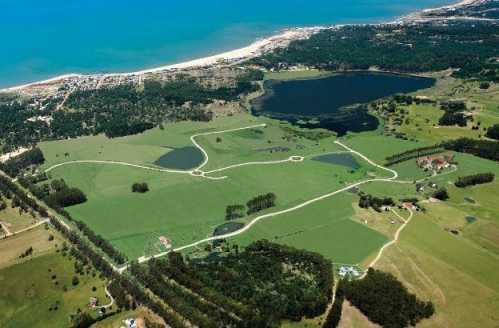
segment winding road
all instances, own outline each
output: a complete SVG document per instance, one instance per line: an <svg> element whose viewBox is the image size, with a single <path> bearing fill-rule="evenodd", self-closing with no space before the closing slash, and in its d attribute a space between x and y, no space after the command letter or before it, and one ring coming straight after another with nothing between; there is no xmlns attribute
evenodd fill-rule
<svg viewBox="0 0 499 328"><path fill-rule="evenodd" d="M392 175L387 178L376 178L360 181L349 185L342 188L311 199L289 208L255 217L242 228L236 231L221 235L209 237L177 248L148 257L142 257L138 259L138 263L143 263L155 258L163 257L172 251L178 252L190 248L196 247L201 244L217 240L231 238L237 236L246 232L261 220L292 212L298 210L316 202L329 198L358 186L373 182L412 183L414 181L404 181L396 180L399 176L397 171L383 166L376 163L363 154L353 149L339 141L334 142L343 148L346 152L354 154L361 158L371 165L375 167L390 173ZM55 164L44 171L49 172L61 166L82 163L87 163L109 165L120 165L138 168L152 171L179 174L187 174L212 180L219 180L227 178L226 176L216 177L211 177L207 175L217 173L239 167L251 165L273 165L291 162L300 162L304 161L304 157L300 156L291 156L287 159L270 161L258 161L235 164L220 168L207 171L201 169L206 166L209 161L209 156L207 152L195 139L199 137L264 127L267 124L257 124L249 126L238 128L194 134L190 138L192 144L202 152L204 159L202 163L195 168L190 170L175 170L142 165L116 161L86 160L78 160ZM394 239L384 245L379 251L375 259L370 263L368 267L374 266L381 257L385 249L397 242L400 233L411 220L413 213L411 210L410 217L406 220L402 218L396 213L404 222L400 228L396 231ZM128 269L126 265L120 268L114 267L116 271L121 273Z"/></svg>
<svg viewBox="0 0 499 328"><path fill-rule="evenodd" d="M398 177L398 173L394 170L382 166L370 160L369 158L345 145L339 141L335 141L335 143L352 153L357 155L372 165L383 170L390 172L392 176L388 178L377 178L365 180L351 184L345 187L323 195L314 198L297 205L290 208L271 213L269 213L256 217L239 230L229 233L221 235L209 237L184 246L173 249L173 251L178 252L190 248L198 246L198 245L212 241L223 239L227 239L241 234L249 230L254 225L264 219L295 211L302 208L319 201L326 199L355 187L368 183L377 181L392 182ZM148 257L142 257L138 259L139 263L143 263L155 258L163 257L168 254L171 250ZM126 267L121 269L126 271Z"/></svg>

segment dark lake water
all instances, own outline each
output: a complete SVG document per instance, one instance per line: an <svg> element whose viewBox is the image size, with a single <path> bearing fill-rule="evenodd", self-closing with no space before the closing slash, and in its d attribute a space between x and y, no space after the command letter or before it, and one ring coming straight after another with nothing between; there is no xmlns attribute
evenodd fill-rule
<svg viewBox="0 0 499 328"><path fill-rule="evenodd" d="M349 153L330 153L332 154L327 154L314 157L313 160L326 163L343 166L354 170L360 168L360 165L354 156L353 156Z"/></svg>
<svg viewBox="0 0 499 328"><path fill-rule="evenodd" d="M269 81L265 82L266 94L254 102L254 113L258 115L262 114L274 118L288 121L301 127L314 128L325 128L336 132L340 137L349 131L358 132L373 130L377 128L379 123L376 117L368 113L365 104L375 100L399 93L407 93L433 86L435 82L434 79L392 74L365 72L367 73L351 73L335 75L323 78L286 81Z"/></svg>
<svg viewBox="0 0 499 328"><path fill-rule="evenodd" d="M189 147L176 148L162 156L154 162L154 164L168 169L183 170L188 170L196 167L202 163L204 159L203 155L199 149L192 146L187 146Z"/></svg>

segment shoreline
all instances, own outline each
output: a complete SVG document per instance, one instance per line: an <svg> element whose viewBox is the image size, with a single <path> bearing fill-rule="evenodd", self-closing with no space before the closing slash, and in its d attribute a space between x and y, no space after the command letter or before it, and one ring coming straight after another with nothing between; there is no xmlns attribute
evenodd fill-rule
<svg viewBox="0 0 499 328"><path fill-rule="evenodd" d="M269 37L260 39L253 42L249 45L244 47L204 57L173 64L169 64L147 69L132 72L118 73L109 73L105 74L97 73L91 74L67 73L43 80L5 88L0 88L0 92L17 92L30 87L42 87L45 85L57 84L66 80L92 77L104 79L110 77L134 77L150 74L165 72L174 72L189 69L209 67L219 64L231 64L250 59L277 48L284 47L291 42L296 40L305 39L322 30L338 28L349 24L339 24L335 25L330 25L306 27L298 27L285 29L278 33ZM453 4L432 8L423 9L395 19L389 22L373 24L351 24L352 25L371 25L402 24L413 21L417 21L420 17L419 15L441 10L450 10L482 2L484 0L463 0Z"/></svg>

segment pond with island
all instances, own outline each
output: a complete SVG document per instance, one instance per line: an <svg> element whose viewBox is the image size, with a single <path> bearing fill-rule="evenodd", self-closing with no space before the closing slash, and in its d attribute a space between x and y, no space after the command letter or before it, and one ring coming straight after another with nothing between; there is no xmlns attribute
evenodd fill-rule
<svg viewBox="0 0 499 328"><path fill-rule="evenodd" d="M286 121L304 128L323 128L336 132L338 136L344 136L348 131L359 132L374 130L378 128L379 122L377 118L368 112L367 104L375 100L397 94L408 93L431 87L435 84L435 80L431 78L417 77L407 75L367 72L337 74L319 78L281 81L271 80L265 81L264 86L266 91L265 95L253 101L253 115L264 115L272 118Z"/></svg>

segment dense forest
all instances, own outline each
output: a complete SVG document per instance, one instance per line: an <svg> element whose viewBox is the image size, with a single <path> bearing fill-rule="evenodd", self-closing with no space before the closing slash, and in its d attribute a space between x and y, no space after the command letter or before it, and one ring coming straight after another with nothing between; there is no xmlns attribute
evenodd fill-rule
<svg viewBox="0 0 499 328"><path fill-rule="evenodd" d="M455 69L454 76L468 78L472 77L484 80L499 81L499 63L494 60L499 52L499 26L494 23L484 22L449 21L445 24L431 22L414 25L410 24L400 25L358 25L324 30L314 35L310 39L293 41L288 48L282 48L251 61L268 69L283 69L299 64L326 70L363 70L376 67L382 70L413 73L445 70L449 68Z"/></svg>
<svg viewBox="0 0 499 328"><path fill-rule="evenodd" d="M188 261L180 254L171 252L166 259L157 259L149 261L146 265L131 264L130 271L138 282L168 304L173 310L194 325L201 327L277 327L283 319L299 320L303 317L314 317L324 312L331 298L333 281L332 264L318 254L275 244L262 240L250 245L241 252L236 246L223 255Z"/></svg>
<svg viewBox="0 0 499 328"><path fill-rule="evenodd" d="M53 111L60 99L51 99L40 108L33 99L5 98L0 99L0 144L3 148L0 152L7 152L19 146L31 145L41 140L59 139L104 133L111 138L140 133L163 123L183 120L210 121L213 114L202 107L215 100L238 101L240 95L255 91L259 86L253 82L263 78L263 72L250 70L234 79L235 83L215 88L204 86L192 78L180 77L176 80L162 83L154 80L145 80L143 89L131 84L91 90L75 90L66 100L63 110ZM37 117L45 117L46 119L32 119Z"/></svg>
<svg viewBox="0 0 499 328"><path fill-rule="evenodd" d="M455 151L474 155L483 158L496 161L499 161L499 141L482 140L478 140L467 138L461 138L446 142L443 145L446 149Z"/></svg>
<svg viewBox="0 0 499 328"><path fill-rule="evenodd" d="M356 307L373 322L388 328L404 328L410 326L414 326L422 319L431 317L434 313L434 307L432 303L418 300L416 296L408 292L407 288L402 285L393 275L370 268L365 278L363 279L344 283L342 287L345 297L350 303Z"/></svg>

